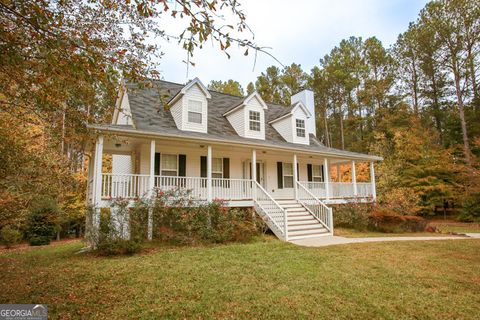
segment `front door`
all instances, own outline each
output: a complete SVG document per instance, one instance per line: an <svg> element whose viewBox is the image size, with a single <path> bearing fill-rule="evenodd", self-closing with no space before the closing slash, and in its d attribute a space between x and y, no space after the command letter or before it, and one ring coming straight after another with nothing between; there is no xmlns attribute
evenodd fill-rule
<svg viewBox="0 0 480 320"><path fill-rule="evenodd" d="M256 179L259 184L263 187L265 188L265 181L264 177L265 173L265 165L262 161L257 161L256 166ZM247 178L252 179L251 165L251 161L247 161L245 162L244 163L244 178Z"/></svg>

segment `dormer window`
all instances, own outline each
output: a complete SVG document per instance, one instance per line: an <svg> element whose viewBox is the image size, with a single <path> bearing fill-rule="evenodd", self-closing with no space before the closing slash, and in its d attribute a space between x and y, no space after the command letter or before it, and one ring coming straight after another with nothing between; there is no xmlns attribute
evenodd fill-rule
<svg viewBox="0 0 480 320"><path fill-rule="evenodd" d="M249 113L249 129L252 131L260 131L261 126L260 117L260 112L250 110Z"/></svg>
<svg viewBox="0 0 480 320"><path fill-rule="evenodd" d="M301 119L296 119L296 133L297 137L305 137L305 120Z"/></svg>
<svg viewBox="0 0 480 320"><path fill-rule="evenodd" d="M202 101L192 100L188 99L188 122L193 123L201 124L202 122Z"/></svg>

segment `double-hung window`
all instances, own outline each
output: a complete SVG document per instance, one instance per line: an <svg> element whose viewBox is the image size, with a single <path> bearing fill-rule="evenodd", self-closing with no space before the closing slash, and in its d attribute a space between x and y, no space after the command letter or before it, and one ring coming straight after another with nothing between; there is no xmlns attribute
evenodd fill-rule
<svg viewBox="0 0 480 320"><path fill-rule="evenodd" d="M261 128L260 117L260 112L256 111L249 111L249 129L252 131L261 131L260 128Z"/></svg>
<svg viewBox="0 0 480 320"><path fill-rule="evenodd" d="M223 158L212 158L212 178L223 178Z"/></svg>
<svg viewBox="0 0 480 320"><path fill-rule="evenodd" d="M283 187L286 188L293 188L293 182L294 184L293 175L293 164L291 163L283 163Z"/></svg>
<svg viewBox="0 0 480 320"><path fill-rule="evenodd" d="M323 182L323 178L322 167L321 165L312 165L312 181L315 182Z"/></svg>
<svg viewBox="0 0 480 320"><path fill-rule="evenodd" d="M193 100L188 100L188 122L193 123L201 124L202 122L202 103L201 101Z"/></svg>
<svg viewBox="0 0 480 320"><path fill-rule="evenodd" d="M178 157L177 155L167 154L162 154L161 157L161 175L164 176L178 176Z"/></svg>
<svg viewBox="0 0 480 320"><path fill-rule="evenodd" d="M299 137L305 137L305 120L301 119L296 119L296 135Z"/></svg>

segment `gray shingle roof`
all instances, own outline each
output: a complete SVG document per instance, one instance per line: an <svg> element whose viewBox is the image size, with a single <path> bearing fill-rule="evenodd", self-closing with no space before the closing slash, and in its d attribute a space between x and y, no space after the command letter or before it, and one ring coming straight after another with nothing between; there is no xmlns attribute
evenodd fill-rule
<svg viewBox="0 0 480 320"><path fill-rule="evenodd" d="M137 84L127 83L127 89L134 127L118 125L98 125L90 127L98 129L107 129L136 131L195 138L228 141L247 144L251 143L255 145L261 144L270 147L280 147L327 153L374 160L382 160L378 157L325 147L314 135L310 135L310 145L293 144L286 141L268 122L288 113L293 108L267 103L268 108L265 112L266 119L265 130L266 140L262 140L240 137L223 114L241 103L244 98L209 90L212 96L208 103L208 133L202 133L178 130L169 109L164 105L182 89L184 85L165 81L156 81L152 88L140 88Z"/></svg>

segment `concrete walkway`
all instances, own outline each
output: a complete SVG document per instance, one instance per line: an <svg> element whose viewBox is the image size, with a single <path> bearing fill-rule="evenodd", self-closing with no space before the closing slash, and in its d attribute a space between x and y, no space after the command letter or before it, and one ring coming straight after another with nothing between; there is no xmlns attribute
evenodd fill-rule
<svg viewBox="0 0 480 320"><path fill-rule="evenodd" d="M466 233L465 235L468 237L475 238L480 238L480 233Z"/></svg>
<svg viewBox="0 0 480 320"><path fill-rule="evenodd" d="M480 233L475 234L469 234L465 236L450 236L412 237L404 236L406 237L376 237L354 238L349 238L337 236L325 236L295 240L290 242L301 246L316 247L330 246L334 245L356 243L377 242L396 241L410 241L453 240L458 240L474 238L480 238Z"/></svg>

